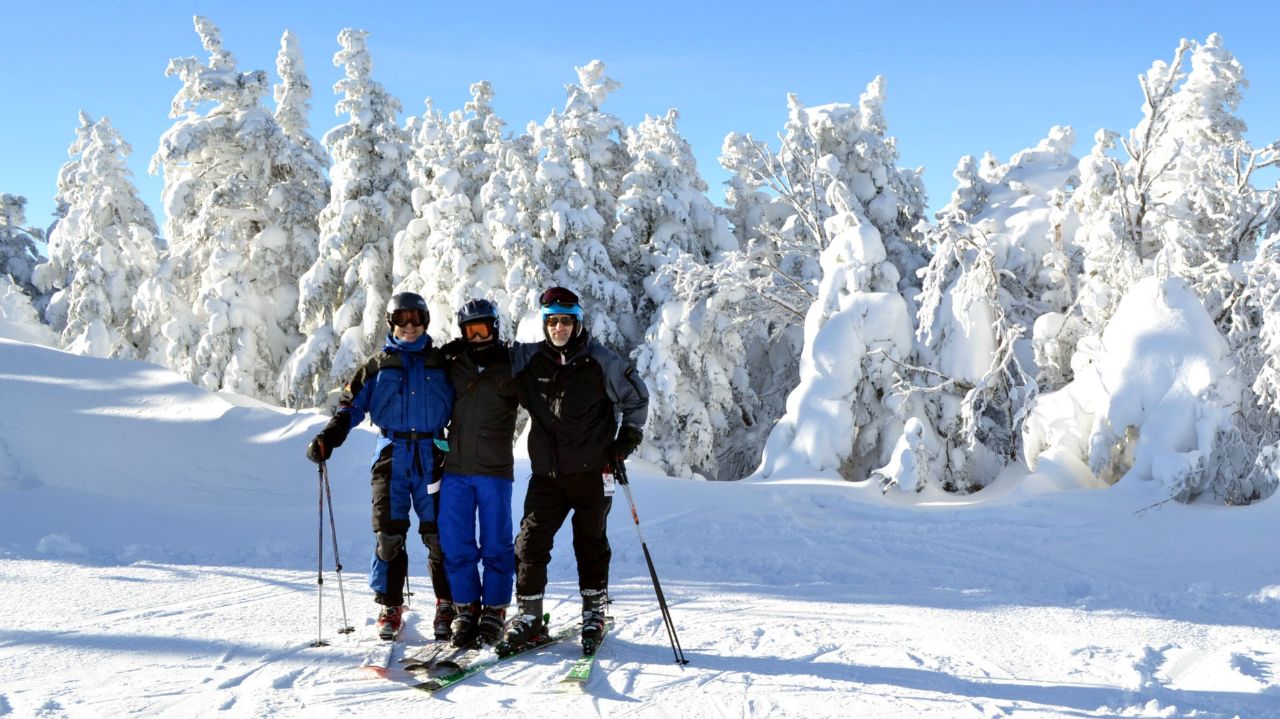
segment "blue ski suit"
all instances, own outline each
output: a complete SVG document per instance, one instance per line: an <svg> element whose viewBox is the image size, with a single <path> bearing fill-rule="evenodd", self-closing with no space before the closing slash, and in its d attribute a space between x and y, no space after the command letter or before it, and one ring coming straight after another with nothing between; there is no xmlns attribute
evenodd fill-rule
<svg viewBox="0 0 1280 719"><path fill-rule="evenodd" d="M411 343L388 334L384 349L356 372L343 397L333 423L347 415L348 428L357 426L367 415L380 431L372 462L372 523L377 539L369 581L377 602L386 606L401 606L408 562L404 541L410 526L410 509L417 514L419 531L428 550L433 589L438 600L452 601L438 536L437 513L439 474L435 443L452 413L454 394L445 373L440 354L426 334Z"/></svg>

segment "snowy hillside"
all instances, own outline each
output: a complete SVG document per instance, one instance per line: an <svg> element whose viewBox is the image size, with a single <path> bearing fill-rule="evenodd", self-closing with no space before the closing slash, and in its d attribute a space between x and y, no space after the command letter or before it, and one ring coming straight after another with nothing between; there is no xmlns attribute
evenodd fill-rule
<svg viewBox="0 0 1280 719"><path fill-rule="evenodd" d="M575 648L566 645L502 665L435 696L409 689L409 675L374 676L357 667L369 646L374 605L362 575L370 552L367 467L373 436L356 433L331 461L347 613L358 632L350 639L337 634L342 612L326 540L323 633L332 645L316 649L316 470L301 454L324 417L253 405L234 396L208 393L150 364L78 357L35 345L0 341L0 717L214 716L219 717L368 716L907 717L1280 716L1280 561L1273 547L1280 501L1233 508L1146 502L1137 492L1051 491L1052 481L1004 479L974 496L911 506L870 486L821 479L725 483L668 479L631 467L639 514L690 664L675 666L640 548L621 494L612 526L615 632L602 648L598 672L581 695L555 691ZM560 536L550 571L553 624L575 620L576 584L568 536ZM407 632L411 644L423 642L416 612ZM421 576L423 553L415 544L413 569Z"/></svg>

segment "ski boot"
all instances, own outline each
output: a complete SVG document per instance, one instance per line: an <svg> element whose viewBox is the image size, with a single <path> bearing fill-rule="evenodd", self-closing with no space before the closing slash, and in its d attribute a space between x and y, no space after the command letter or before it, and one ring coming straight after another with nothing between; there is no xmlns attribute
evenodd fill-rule
<svg viewBox="0 0 1280 719"><path fill-rule="evenodd" d="M450 640L452 633L452 623L456 615L455 607L451 601L437 598L436 602L435 615L433 621L433 628L434 636L437 641L446 641Z"/></svg>
<svg viewBox="0 0 1280 719"><path fill-rule="evenodd" d="M451 624L452 640L452 645L457 648L466 648L476 644L479 631L479 623L481 608L479 602L463 604L453 604L456 615Z"/></svg>
<svg viewBox="0 0 1280 719"><path fill-rule="evenodd" d="M584 656L592 656L604 638L607 603L607 590L603 589L591 590L585 589L581 591L583 600L581 642Z"/></svg>
<svg viewBox="0 0 1280 719"><path fill-rule="evenodd" d="M375 625L379 636L383 640L394 640L398 634L403 624L403 608L400 606L385 606L381 611Z"/></svg>
<svg viewBox="0 0 1280 719"><path fill-rule="evenodd" d="M518 597L518 613L507 625L502 639L495 648L500 656L510 653L536 641L545 633L542 610L542 595L535 598Z"/></svg>
<svg viewBox="0 0 1280 719"><path fill-rule="evenodd" d="M505 620L506 606L484 606L481 611L478 622L478 634L480 642L485 645L495 645L502 637Z"/></svg>

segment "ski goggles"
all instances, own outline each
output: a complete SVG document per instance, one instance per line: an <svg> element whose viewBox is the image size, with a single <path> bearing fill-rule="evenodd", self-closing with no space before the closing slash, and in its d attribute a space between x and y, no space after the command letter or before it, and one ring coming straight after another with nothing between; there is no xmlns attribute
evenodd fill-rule
<svg viewBox="0 0 1280 719"><path fill-rule="evenodd" d="M540 304L544 307L552 305L559 305L569 307L580 305L580 301L577 295L570 290L562 287L552 287L543 292L540 298Z"/></svg>
<svg viewBox="0 0 1280 719"><path fill-rule="evenodd" d="M394 326L399 327L403 327L411 325L416 326L425 326L426 322L422 312L419 310L398 310L392 314L391 321Z"/></svg>
<svg viewBox="0 0 1280 719"><path fill-rule="evenodd" d="M494 333L494 322L490 319L469 322L463 325L462 329L464 337L467 341L479 340L483 341L492 338Z"/></svg>

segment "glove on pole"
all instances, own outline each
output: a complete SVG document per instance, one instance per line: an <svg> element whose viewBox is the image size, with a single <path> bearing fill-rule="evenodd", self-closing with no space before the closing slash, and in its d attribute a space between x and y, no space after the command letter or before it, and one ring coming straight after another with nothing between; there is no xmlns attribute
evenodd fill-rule
<svg viewBox="0 0 1280 719"><path fill-rule="evenodd" d="M629 503L632 515L655 590L660 609L669 637L676 663L683 665L688 663L679 642L675 627L648 548L641 531L637 510L629 485L624 462L618 460L613 468L616 480L623 488Z"/></svg>

